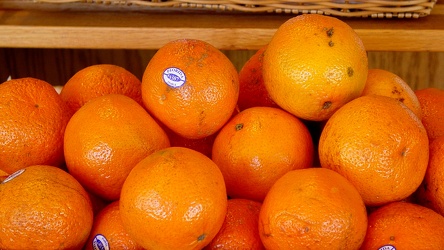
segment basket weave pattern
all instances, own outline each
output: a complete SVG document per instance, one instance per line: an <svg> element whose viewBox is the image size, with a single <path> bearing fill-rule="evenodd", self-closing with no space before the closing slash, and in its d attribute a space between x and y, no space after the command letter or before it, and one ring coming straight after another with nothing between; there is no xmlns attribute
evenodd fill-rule
<svg viewBox="0 0 444 250"><path fill-rule="evenodd" d="M416 18L429 15L437 0L350 0L332 0L330 1L322 0L224 0L32 0L36 2L56 4L71 3L77 3L93 5L100 5L104 7L111 5L130 6L137 6L145 9L150 8L198 9L205 10L234 11L248 13L287 13L292 14L313 13L343 17L357 17L390 18L394 17L403 18Z"/></svg>

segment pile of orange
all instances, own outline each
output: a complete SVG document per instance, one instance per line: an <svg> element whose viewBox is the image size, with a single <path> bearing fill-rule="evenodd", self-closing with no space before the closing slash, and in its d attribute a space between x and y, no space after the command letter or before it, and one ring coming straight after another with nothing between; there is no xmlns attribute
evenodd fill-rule
<svg viewBox="0 0 444 250"><path fill-rule="evenodd" d="M315 14L304 14L291 18L280 26L270 40L239 69L218 49L205 41L186 38L172 41L161 47L149 62L140 80L130 70L111 64L92 65L77 72L58 93L50 83L30 77L10 80L0 84L0 249L329 249L444 249L444 192L441 187L444 180L444 90L433 88L415 90L395 73L380 69L370 69L365 48L360 38L352 28L338 18Z"/></svg>

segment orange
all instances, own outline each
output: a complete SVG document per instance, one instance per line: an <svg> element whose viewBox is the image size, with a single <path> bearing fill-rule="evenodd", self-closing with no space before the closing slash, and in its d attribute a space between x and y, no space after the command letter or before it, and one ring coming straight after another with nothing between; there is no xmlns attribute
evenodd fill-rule
<svg viewBox="0 0 444 250"><path fill-rule="evenodd" d="M227 196L223 177L217 165L208 157L194 150L182 147L170 147L150 154L135 166L125 181L121 192L120 207L121 216L124 227L128 233L138 244L147 249L202 249L205 245L209 244L221 228L224 221L227 209Z"/></svg>
<svg viewBox="0 0 444 250"><path fill-rule="evenodd" d="M244 199L229 199L228 202L226 218L221 229L212 241L204 249L208 250L211 249L247 249L254 250L265 249L260 239L258 227L259 214L261 206L261 203L255 201Z"/></svg>
<svg viewBox="0 0 444 250"><path fill-rule="evenodd" d="M126 177L134 166L141 160L153 152L170 146L168 137L162 128L155 121L142 106L129 97L119 94L110 94L97 97L84 105L73 115L66 128L64 143L66 166L70 173L91 192L106 200L119 200L121 187Z"/></svg>
<svg viewBox="0 0 444 250"><path fill-rule="evenodd" d="M315 14L302 14L287 20L279 27L272 37L265 52L263 60L263 74L264 84L270 96L279 106L302 119L318 121L326 120L338 109L346 103L361 95L365 85L368 69L368 59L362 40L348 24L338 18Z"/></svg>
<svg viewBox="0 0 444 250"><path fill-rule="evenodd" d="M77 180L60 168L46 165L34 165L19 170L0 183L0 249L81 249L87 240L93 223L93 212L91 202L87 193Z"/></svg>
<svg viewBox="0 0 444 250"><path fill-rule="evenodd" d="M440 214L444 216L444 191L442 188L444 181L444 135L433 140L430 144L429 148L430 156L428 166L422 185L418 189L416 193L416 197L421 205L428 207L434 210Z"/></svg>
<svg viewBox="0 0 444 250"><path fill-rule="evenodd" d="M267 45L265 45L254 54L243 66L239 72L239 91L238 104L240 111L251 107L261 106L272 107L279 107L271 98L266 89L264 84L262 72L264 52L266 49Z"/></svg>
<svg viewBox="0 0 444 250"><path fill-rule="evenodd" d="M160 48L148 63L142 78L142 96L146 109L170 129L183 137L191 139L198 139L206 137L215 133L228 121L236 107L239 93L239 78L237 70L229 59L219 50L210 44L201 40L181 39L169 42Z"/></svg>
<svg viewBox="0 0 444 250"><path fill-rule="evenodd" d="M143 248L137 245L132 238L131 238L123 227L122 222L120 215L119 204L118 200L109 204L95 216L93 226L91 230L90 236L83 250L102 249L110 249L143 250ZM101 245L104 248L100 248Z"/></svg>
<svg viewBox="0 0 444 250"><path fill-rule="evenodd" d="M357 189L346 179L335 171L323 168L309 168L290 171L276 181L263 202L259 216L259 230L261 239L266 249L359 249L365 237L367 226L367 212L363 201Z"/></svg>
<svg viewBox="0 0 444 250"><path fill-rule="evenodd" d="M5 172L10 174L22 168L32 165L50 165L61 167L64 161L63 148L63 138L66 126L71 115L66 105L61 99L53 87L47 82L33 78L20 78L4 82L0 86L0 169Z"/></svg>
<svg viewBox="0 0 444 250"><path fill-rule="evenodd" d="M368 218L368 228L366 237L361 248L362 250L371 249L414 249L429 250L444 249L444 217L430 209L416 204L404 202L394 202L383 206L372 212Z"/></svg>
<svg viewBox="0 0 444 250"><path fill-rule="evenodd" d="M398 100L402 102L409 108L421 119L421 107L419 101L412 88L399 76L392 72L382 69L369 69L366 84L364 89L362 95L370 95L372 94L388 96Z"/></svg>
<svg viewBox="0 0 444 250"><path fill-rule="evenodd" d="M417 189L422 181L427 167L429 155L429 144L425 129L418 117L402 103L388 96L370 95L360 97L348 103L338 110L326 123L322 131L319 141L319 158L322 167L334 170L344 176L357 187L366 204L370 206L379 206L389 202L405 199Z"/></svg>
<svg viewBox="0 0 444 250"><path fill-rule="evenodd" d="M431 140L444 135L444 90L436 88L426 88L424 89L416 90L415 93L420 103L422 112L422 122L427 131L428 135Z"/></svg>
<svg viewBox="0 0 444 250"><path fill-rule="evenodd" d="M221 170L225 181L229 198L241 198L262 201L269 190L276 180L290 170L311 167L313 162L314 148L309 130L301 120L282 109L270 107L252 107L240 112L225 125L218 134L213 144L212 158Z"/></svg>
<svg viewBox="0 0 444 250"><path fill-rule="evenodd" d="M132 98L140 104L142 105L141 88L141 81L133 74L125 68L111 64L96 64L84 68L76 72L64 85L60 92L60 96L68 105L73 111L76 111L88 101L96 97L108 94L122 94Z"/></svg>

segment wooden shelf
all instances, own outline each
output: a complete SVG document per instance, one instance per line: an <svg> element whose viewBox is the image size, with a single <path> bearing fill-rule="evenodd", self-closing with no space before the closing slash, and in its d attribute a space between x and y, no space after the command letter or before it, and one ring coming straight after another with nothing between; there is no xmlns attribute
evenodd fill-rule
<svg viewBox="0 0 444 250"><path fill-rule="evenodd" d="M111 12L97 11L53 11L31 10L13 10L3 9L0 2L0 47L7 48L50 48L99 49L157 49L169 41L181 38L192 38L204 40L223 50L256 50L266 44L279 26L293 16L277 14L244 14L210 13L132 12L115 11ZM437 4L429 16L417 18L391 19L361 18L343 18L361 37L368 51L444 51L444 4Z"/></svg>

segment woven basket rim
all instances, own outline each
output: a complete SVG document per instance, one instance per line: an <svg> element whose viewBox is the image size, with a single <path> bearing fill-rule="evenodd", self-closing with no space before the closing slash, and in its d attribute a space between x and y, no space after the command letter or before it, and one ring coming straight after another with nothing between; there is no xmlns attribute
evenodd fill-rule
<svg viewBox="0 0 444 250"><path fill-rule="evenodd" d="M146 10L153 9L179 10L184 9L229 11L239 13L281 13L298 14L313 13L343 17L363 17L390 18L394 17L403 18L416 18L426 16L430 14L437 1L438 0L333 0L329 1L323 0L221 0L19 0L24 3L39 5L44 4L63 6L67 4L78 6L88 6L104 10L117 6L120 8L130 7L134 9Z"/></svg>

